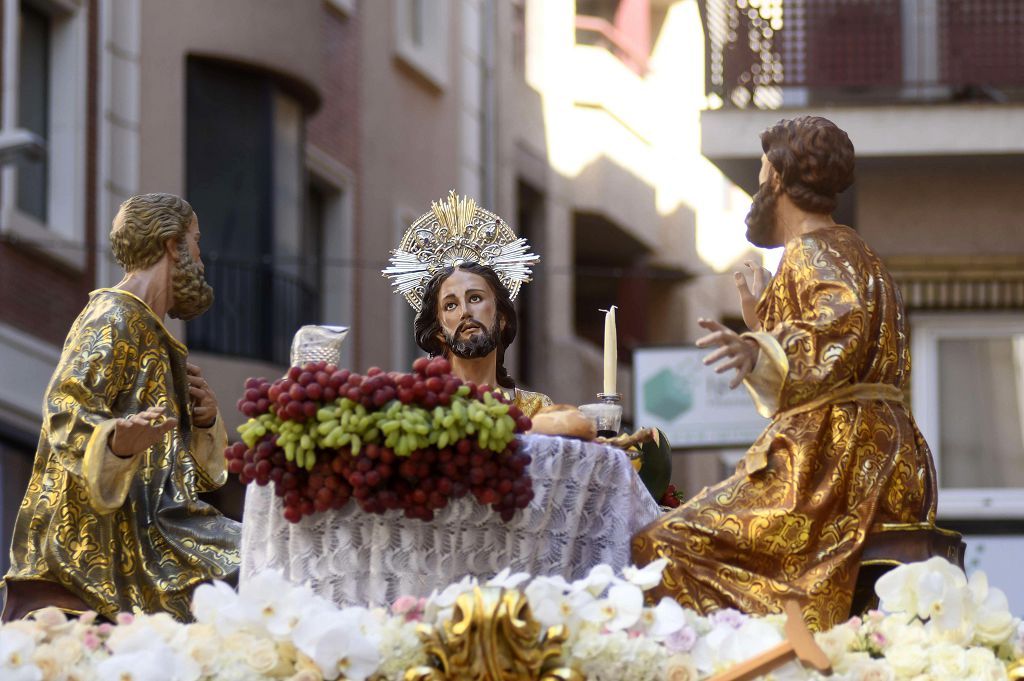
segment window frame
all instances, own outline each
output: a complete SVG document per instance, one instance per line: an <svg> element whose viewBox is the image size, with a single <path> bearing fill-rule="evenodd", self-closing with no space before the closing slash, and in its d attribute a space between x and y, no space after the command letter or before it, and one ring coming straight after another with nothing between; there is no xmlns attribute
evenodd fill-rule
<svg viewBox="0 0 1024 681"><path fill-rule="evenodd" d="M315 182L326 190L323 221L324 257L322 264L323 289L320 301L320 312L324 324L339 324L354 329L356 304L354 296L355 287L354 238L354 201L356 189L355 173L318 146L307 140L305 147L305 166L308 177L307 182ZM354 357L352 340L342 345L341 366L352 366Z"/></svg>
<svg viewBox="0 0 1024 681"><path fill-rule="evenodd" d="M89 261L85 246L86 157L88 76L88 11L79 0L30 0L30 4L51 16L49 75L49 126L47 144L47 220L45 224L17 208L17 169L13 164L0 168L0 231L27 243L34 249L60 264L78 272L84 271ZM3 59L2 86L3 92L2 127L9 130L18 126L18 107L21 0L3 0Z"/></svg>
<svg viewBox="0 0 1024 681"><path fill-rule="evenodd" d="M1019 314L980 312L951 312L947 313L914 313L910 315L912 334L911 350L912 356L911 391L913 412L918 425L933 454L937 472L943 463L939 436L940 411L939 396L940 375L938 344L940 340L997 338L1012 334L1024 334L1024 318ZM1024 488L939 488L938 516L947 519L1024 519Z"/></svg>
<svg viewBox="0 0 1024 681"><path fill-rule="evenodd" d="M393 0L392 5L394 22L393 29L395 54L405 64L439 90L444 90L448 85L450 76L448 36L450 25L450 3L446 0L439 2L432 0L424 0L423 29L424 45L416 45L406 28L411 24L411 3L417 0Z"/></svg>

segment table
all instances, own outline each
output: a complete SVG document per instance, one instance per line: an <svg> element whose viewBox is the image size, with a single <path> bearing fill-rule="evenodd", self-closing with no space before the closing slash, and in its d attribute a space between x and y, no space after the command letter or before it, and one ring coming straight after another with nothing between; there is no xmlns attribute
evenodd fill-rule
<svg viewBox="0 0 1024 681"><path fill-rule="evenodd" d="M451 501L430 523L406 518L399 510L380 515L364 513L353 501L340 510L314 514L293 525L283 518L281 502L270 487L248 486L243 519L241 581L267 568L278 568L293 582L310 584L316 592L340 605L388 605L403 595L424 596L468 575L486 579L506 567L536 575L561 575L570 581L584 576L595 564L606 563L617 569L630 563L630 539L635 532L658 517L659 508L620 449L577 440L539 435L522 436L522 448L533 457L529 469L536 497L507 524L496 513L469 497Z"/></svg>

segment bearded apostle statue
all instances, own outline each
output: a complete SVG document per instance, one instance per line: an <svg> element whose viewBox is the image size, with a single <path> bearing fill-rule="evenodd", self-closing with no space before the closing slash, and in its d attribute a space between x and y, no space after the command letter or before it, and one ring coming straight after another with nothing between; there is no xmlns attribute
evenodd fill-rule
<svg viewBox="0 0 1024 681"><path fill-rule="evenodd" d="M14 528L4 621L20 617L46 606L57 606L72 614L92 610L111 620L120 611L166 612L187 621L192 590L202 581L234 578L239 562L240 526L199 499L197 494L218 488L227 480L223 452L227 439L215 396L198 367L188 361L188 350L163 326L166 315L188 321L211 306L214 292L204 279L198 220L189 203L171 194L146 194L125 200L116 215L110 237L114 256L126 274L116 287L94 291L68 333L60 359L45 394L42 430L30 480Z"/></svg>
<svg viewBox="0 0 1024 681"><path fill-rule="evenodd" d="M640 564L662 557L671 560L659 592L701 612L730 607L754 614L779 613L785 600L797 600L811 629L824 630L848 618L863 545L868 534L896 524L935 520L937 479L931 454L915 423L906 400L911 370L906 317L900 294L882 261L852 228L833 222L838 195L854 181L854 148L845 132L823 117L783 120L763 133L760 184L747 220L747 240L758 247L785 247L778 271L765 286L763 274L756 274L754 292L743 275L736 275L749 333L738 334L712 320L699 321L708 332L697 345L716 349L704 360L719 372L735 370L732 388L744 382L762 415L773 419L730 476L638 533L633 539L633 559Z"/></svg>

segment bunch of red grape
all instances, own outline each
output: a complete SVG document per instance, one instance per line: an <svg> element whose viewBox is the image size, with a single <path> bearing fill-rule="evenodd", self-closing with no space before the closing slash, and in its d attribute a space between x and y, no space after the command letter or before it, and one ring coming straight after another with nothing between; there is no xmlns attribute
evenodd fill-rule
<svg viewBox="0 0 1024 681"><path fill-rule="evenodd" d="M373 367L364 376L320 362L291 368L286 376L271 384L265 379L248 379L237 408L251 419L240 428L244 440L227 448L228 468L245 484L274 485L275 493L283 499L285 517L293 523L315 512L341 508L353 497L364 511L378 513L401 509L407 517L428 521L452 499L472 494L480 504L489 505L507 522L533 498L532 482L527 472L530 456L519 451L515 434L530 429L530 420L501 394L451 376L448 360L420 358L413 364L413 373L385 372Z"/></svg>

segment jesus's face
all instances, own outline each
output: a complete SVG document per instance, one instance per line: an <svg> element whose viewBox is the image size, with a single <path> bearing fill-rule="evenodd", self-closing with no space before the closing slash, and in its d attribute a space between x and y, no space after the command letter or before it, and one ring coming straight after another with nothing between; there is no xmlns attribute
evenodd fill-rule
<svg viewBox="0 0 1024 681"><path fill-rule="evenodd" d="M477 274L456 268L448 278L442 283L438 297L438 317L442 331L440 339L455 356L470 359L488 356L496 349L501 329L495 295L487 281Z"/></svg>

